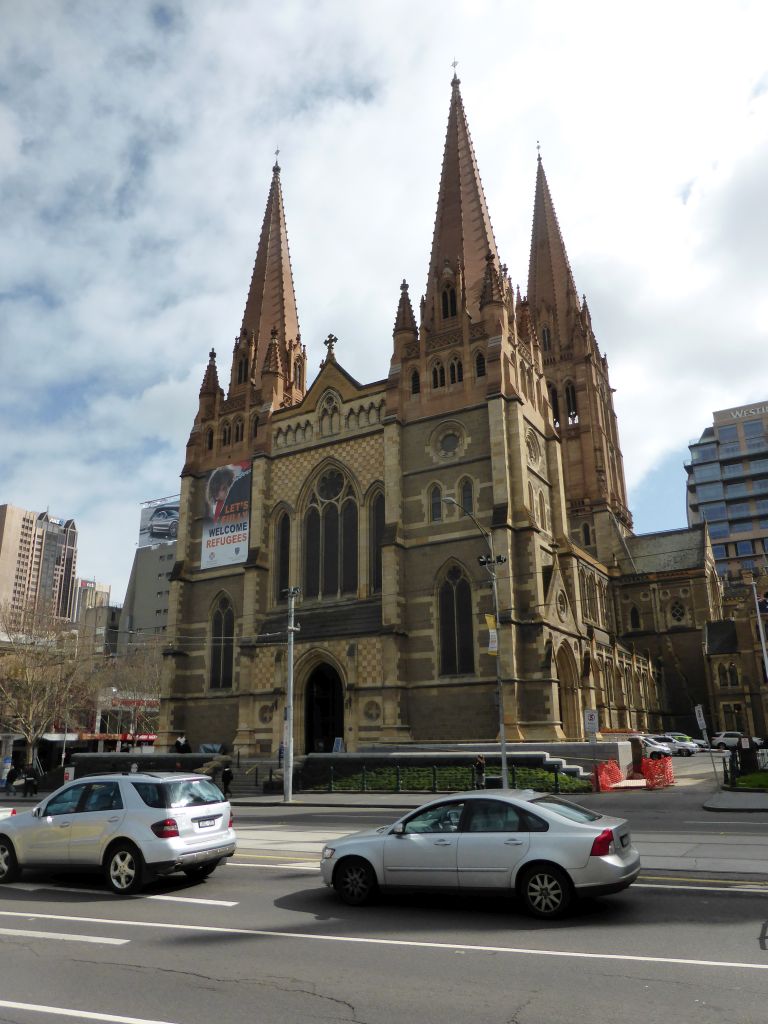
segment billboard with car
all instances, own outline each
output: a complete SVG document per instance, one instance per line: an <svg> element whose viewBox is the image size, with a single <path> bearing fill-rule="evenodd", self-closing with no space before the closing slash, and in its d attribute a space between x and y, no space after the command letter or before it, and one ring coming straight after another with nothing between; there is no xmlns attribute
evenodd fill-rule
<svg viewBox="0 0 768 1024"><path fill-rule="evenodd" d="M163 543L175 543L177 538L179 519L179 495L172 496L153 500L142 503L138 546L143 547Z"/></svg>
<svg viewBox="0 0 768 1024"><path fill-rule="evenodd" d="M219 467L208 474L205 480L204 497L205 505L202 532L200 569L241 563L246 560L248 551L251 483L251 462L247 461Z"/></svg>

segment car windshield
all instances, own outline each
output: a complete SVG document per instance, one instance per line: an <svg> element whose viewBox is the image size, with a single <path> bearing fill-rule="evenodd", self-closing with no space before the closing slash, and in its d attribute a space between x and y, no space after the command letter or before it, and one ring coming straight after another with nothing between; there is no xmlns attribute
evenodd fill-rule
<svg viewBox="0 0 768 1024"><path fill-rule="evenodd" d="M603 816L580 805L549 794L531 800L531 804L539 804L564 817L577 822L594 822Z"/></svg>

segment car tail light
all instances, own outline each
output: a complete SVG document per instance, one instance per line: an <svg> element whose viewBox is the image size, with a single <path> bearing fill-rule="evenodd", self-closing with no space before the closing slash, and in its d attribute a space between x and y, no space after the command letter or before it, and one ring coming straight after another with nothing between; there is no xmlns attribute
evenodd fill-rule
<svg viewBox="0 0 768 1024"><path fill-rule="evenodd" d="M614 852L614 836L611 829L605 829L594 840L591 851L591 856L605 856Z"/></svg>
<svg viewBox="0 0 768 1024"><path fill-rule="evenodd" d="M12 816L17 814L17 812L15 808L12 808L10 811L10 815L8 816Z"/></svg>
<svg viewBox="0 0 768 1024"><path fill-rule="evenodd" d="M233 828L233 825L234 821L232 812L230 811L229 821L228 826L229 828Z"/></svg>
<svg viewBox="0 0 768 1024"><path fill-rule="evenodd" d="M157 822L152 825L151 829L158 838L167 839L178 837L179 835L178 825L175 819L170 818Z"/></svg>

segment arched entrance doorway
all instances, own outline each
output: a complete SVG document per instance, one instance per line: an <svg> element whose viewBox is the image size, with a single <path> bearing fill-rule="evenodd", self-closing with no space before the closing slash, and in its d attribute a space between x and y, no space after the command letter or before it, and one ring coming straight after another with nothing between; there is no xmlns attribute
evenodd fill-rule
<svg viewBox="0 0 768 1024"><path fill-rule="evenodd" d="M560 717L563 731L568 739L577 740L582 738L581 709L580 691L578 690L576 665L572 654L566 644L562 644L556 655L556 664L558 679L558 695L560 711Z"/></svg>
<svg viewBox="0 0 768 1024"><path fill-rule="evenodd" d="M305 753L322 752L332 752L335 738L344 736L343 688L338 674L330 665L324 664L315 668L307 680L305 699Z"/></svg>

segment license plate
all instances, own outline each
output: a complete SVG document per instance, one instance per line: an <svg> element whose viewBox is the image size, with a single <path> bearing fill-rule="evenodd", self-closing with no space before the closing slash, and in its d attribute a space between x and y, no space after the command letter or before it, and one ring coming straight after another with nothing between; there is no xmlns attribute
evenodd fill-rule
<svg viewBox="0 0 768 1024"><path fill-rule="evenodd" d="M198 819L198 824L199 828L207 828L215 826L216 818Z"/></svg>

